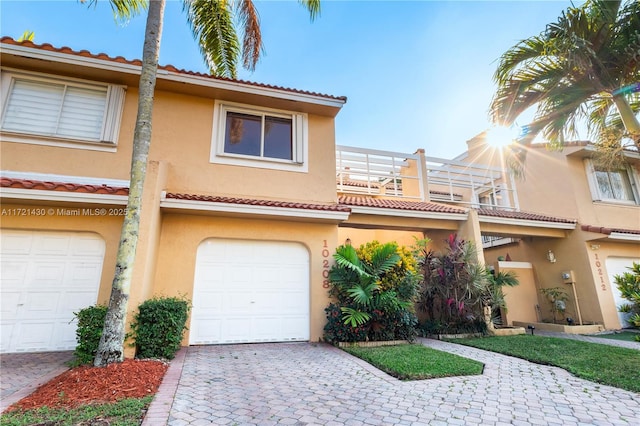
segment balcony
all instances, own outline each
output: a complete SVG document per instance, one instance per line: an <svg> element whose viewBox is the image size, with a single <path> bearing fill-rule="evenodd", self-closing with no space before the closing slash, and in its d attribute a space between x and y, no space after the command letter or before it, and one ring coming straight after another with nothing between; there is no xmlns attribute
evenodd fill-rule
<svg viewBox="0 0 640 426"><path fill-rule="evenodd" d="M480 164L476 164L425 156L422 149L413 154L340 146L336 147L336 173L337 191L342 194L357 194L383 198L399 198L415 201L431 201L477 208L514 210L519 211L518 199L513 176L505 170Z"/></svg>

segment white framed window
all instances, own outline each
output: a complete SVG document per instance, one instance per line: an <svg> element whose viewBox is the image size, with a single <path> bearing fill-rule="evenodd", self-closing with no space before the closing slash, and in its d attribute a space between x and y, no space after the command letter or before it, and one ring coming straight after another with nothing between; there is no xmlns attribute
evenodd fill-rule
<svg viewBox="0 0 640 426"><path fill-rule="evenodd" d="M307 172L308 130L307 115L305 114L219 101L216 101L214 109L214 130L212 138L211 162L215 163L302 172Z"/></svg>
<svg viewBox="0 0 640 426"><path fill-rule="evenodd" d="M628 204L640 204L640 198L638 192L638 177L632 167L626 167L610 170L597 166L592 160L586 160L587 173L593 201L598 201Z"/></svg>
<svg viewBox="0 0 640 426"><path fill-rule="evenodd" d="M62 145L69 146L68 142L75 143L85 143L115 146L117 142L125 94L124 86L97 83L73 79L64 79L38 74L2 71L2 100L0 126L4 140L12 141Z"/></svg>

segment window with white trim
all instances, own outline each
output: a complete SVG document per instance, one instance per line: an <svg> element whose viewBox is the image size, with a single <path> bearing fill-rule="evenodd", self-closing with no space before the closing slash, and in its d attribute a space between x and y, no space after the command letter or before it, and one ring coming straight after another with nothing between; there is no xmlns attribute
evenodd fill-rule
<svg viewBox="0 0 640 426"><path fill-rule="evenodd" d="M636 174L631 167L627 167L609 170L598 166L590 160L587 160L587 168L590 186L593 200L598 201L613 202L631 204L640 204L637 185L638 179Z"/></svg>
<svg viewBox="0 0 640 426"><path fill-rule="evenodd" d="M212 145L211 162L216 163L305 172L307 171L307 114L289 112L285 111L217 101L214 110L214 131Z"/></svg>
<svg viewBox="0 0 640 426"><path fill-rule="evenodd" d="M67 80L36 74L25 74L9 72L2 72L2 95L3 101L0 127L3 133L34 136L42 139L99 143L116 145L124 101L125 90L122 86L103 84L78 80Z"/></svg>

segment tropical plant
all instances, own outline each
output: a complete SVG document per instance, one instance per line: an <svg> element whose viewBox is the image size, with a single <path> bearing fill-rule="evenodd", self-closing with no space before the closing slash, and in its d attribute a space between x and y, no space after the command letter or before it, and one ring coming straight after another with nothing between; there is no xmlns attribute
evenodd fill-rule
<svg viewBox="0 0 640 426"><path fill-rule="evenodd" d="M537 107L533 122L524 127L518 142L528 145L540 132L554 147L559 147L569 137L575 137L579 122L587 122L589 133L596 136L595 140L611 145L612 139L618 147L628 137L640 149L640 124L636 115L640 106L640 3L636 0L619 1L609 0L587 0L583 5L570 7L562 13L557 22L549 24L541 34L521 41L501 56L494 78L498 86L490 107L490 114L494 124L509 126L527 109Z"/></svg>
<svg viewBox="0 0 640 426"><path fill-rule="evenodd" d="M348 341L354 341L365 337L369 340L413 339L415 332L416 319L413 310L417 287L417 280L414 272L415 264L408 258L401 256L407 251L394 243L381 244L375 241L362 246L357 250L350 245L344 245L337 248L334 257L336 263L329 272L330 294L337 302L326 309L328 321L325 331L325 341L335 341L339 337ZM339 316L341 324L336 324Z"/></svg>
<svg viewBox="0 0 640 426"><path fill-rule="evenodd" d="M94 366L104 366L113 362L122 362L124 355L125 326L132 273L138 239L143 190L151 139L153 102L164 13L165 0L109 0L116 19L126 20L148 9L143 47L141 73L138 88L138 110L134 132L133 149L127 210L122 227L111 294L103 332L94 362ZM184 9L205 60L216 75L236 77L236 67L241 51L244 66L252 70L259 58L262 48L258 15L252 0L184 0ZM318 15L320 10L319 0L300 0L309 11L312 19ZM236 15L244 35L241 49L239 45L234 17ZM98 0L80 0L80 2L95 5Z"/></svg>
<svg viewBox="0 0 640 426"><path fill-rule="evenodd" d="M640 328L640 263L634 262L631 267L626 268L631 272L625 272L621 275L613 276L617 287L620 291L623 298L632 303L623 304L618 308L620 312L625 312L630 314L630 318L627 320L632 327ZM640 341L640 336L636 336L636 340Z"/></svg>
<svg viewBox="0 0 640 426"><path fill-rule="evenodd" d="M488 276L483 265L478 264L475 246L470 242L458 238L456 234L451 234L446 241L446 249L442 252L436 253L428 249L429 240L416 240L416 254L421 281L420 296L418 306L421 311L425 313L428 322L440 324L440 328L445 331L451 328L465 328L464 324L482 318L482 300L488 285Z"/></svg>
<svg viewBox="0 0 640 426"><path fill-rule="evenodd" d="M519 282L515 273L511 271L503 272L504 271L494 272L488 272L487 279L483 281L479 281L483 304L491 308L491 319L494 323L498 322L502 323L502 313L507 313L508 309L503 291L503 287L512 287L518 285Z"/></svg>
<svg viewBox="0 0 640 426"><path fill-rule="evenodd" d="M550 303L550 310L552 314L554 324L557 320L557 313L565 314L566 306L566 302L569 297L566 291L560 287L554 287L552 288L541 288L540 290L546 297Z"/></svg>

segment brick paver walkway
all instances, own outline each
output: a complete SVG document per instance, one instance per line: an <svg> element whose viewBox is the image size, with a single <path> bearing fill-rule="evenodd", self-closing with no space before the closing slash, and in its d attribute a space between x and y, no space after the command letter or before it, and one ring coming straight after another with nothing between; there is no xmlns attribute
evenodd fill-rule
<svg viewBox="0 0 640 426"><path fill-rule="evenodd" d="M68 369L65 363L73 359L73 352L69 351L61 352L21 353L4 354L0 355L0 386L1 390L0 399L0 412L4 411L7 407L33 392L38 386L50 380Z"/></svg>
<svg viewBox="0 0 640 426"><path fill-rule="evenodd" d="M424 339L422 344L483 362L486 366L483 375L408 382L401 382L381 372L358 359L328 345L307 343L206 346L188 348L183 369L167 424L174 426L222 424L235 425L442 425L450 424L513 425L640 425L640 395L576 378L559 368L537 365L523 360L450 343Z"/></svg>

